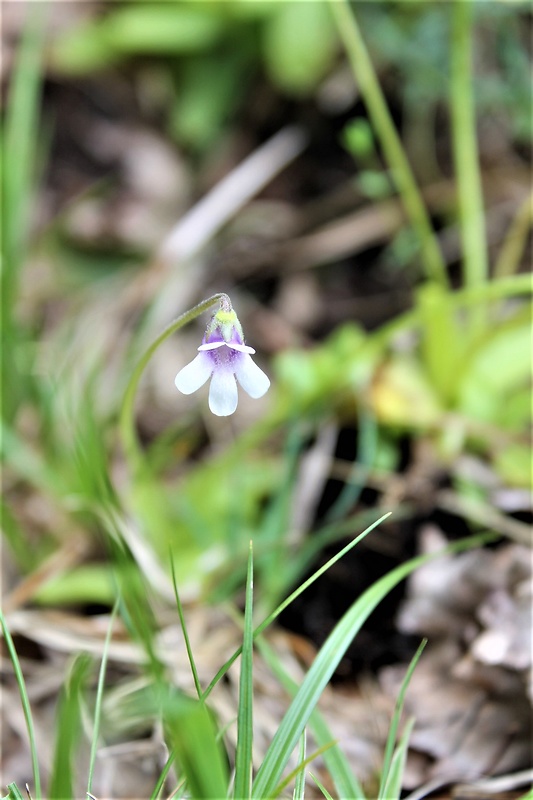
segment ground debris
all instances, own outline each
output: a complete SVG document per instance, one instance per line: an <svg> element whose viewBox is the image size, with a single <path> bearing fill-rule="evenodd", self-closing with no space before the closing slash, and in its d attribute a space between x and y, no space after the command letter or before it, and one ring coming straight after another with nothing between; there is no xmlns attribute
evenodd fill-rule
<svg viewBox="0 0 533 800"><path fill-rule="evenodd" d="M432 781L471 782L484 777L526 769L531 762L531 665L531 556L526 548L516 544L505 544L494 550L472 551L439 559L421 568L408 580L408 596L400 610L398 621L400 630L429 637L429 643L415 671L407 694L406 714L417 719L411 740L412 751L410 767L406 773L410 789ZM381 670L380 679L382 687L394 697L398 690L406 668L395 665ZM427 526L421 533L422 551L429 552L445 542L435 526Z"/></svg>

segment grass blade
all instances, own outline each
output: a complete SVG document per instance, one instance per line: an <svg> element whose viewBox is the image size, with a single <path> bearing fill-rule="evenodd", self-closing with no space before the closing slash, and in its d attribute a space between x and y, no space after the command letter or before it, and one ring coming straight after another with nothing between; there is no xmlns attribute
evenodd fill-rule
<svg viewBox="0 0 533 800"><path fill-rule="evenodd" d="M311 777L323 795L326 799L327 800L333 800L333 798L330 793L326 790L322 783L311 773L310 772Z"/></svg>
<svg viewBox="0 0 533 800"><path fill-rule="evenodd" d="M195 661L187 629L182 605L178 590L173 557L170 551L170 559L172 580L176 601L180 623L184 637L185 644L196 691L199 699L201 699L203 694Z"/></svg>
<svg viewBox="0 0 533 800"><path fill-rule="evenodd" d="M81 696L91 663L91 658L86 654L80 654L73 662L59 701L56 729L56 741L48 794L49 800L62 800L76 796L73 770L75 752L81 731Z"/></svg>
<svg viewBox="0 0 533 800"><path fill-rule="evenodd" d="M103 693L106 673L109 649L110 645L114 622L118 611L119 604L119 600L117 599L110 618L102 655L102 659L100 667L96 698L92 740L89 764L87 788L87 794L91 794L94 770L98 745L98 740L102 708Z"/></svg>
<svg viewBox="0 0 533 800"><path fill-rule="evenodd" d="M290 604L335 563L341 558L384 520L389 517L392 512L387 512L367 528L314 573L284 600L254 631L254 639L258 637L281 613ZM206 699L218 682L225 674L242 652L242 648L238 648L235 652L221 668L210 683L203 695L203 699Z"/></svg>
<svg viewBox="0 0 533 800"><path fill-rule="evenodd" d="M406 691L415 668L427 643L427 639L423 639L409 665L401 685L396 701L395 708L388 734L384 755L380 785L378 796L378 800L387 800L389 796L387 792L389 785L389 775L390 773L397 733L403 708Z"/></svg>
<svg viewBox="0 0 533 800"><path fill-rule="evenodd" d="M174 750L172 750L169 755L150 797L150 800L157 800L159 797L164 785L166 779L174 762L176 754Z"/></svg>
<svg viewBox="0 0 533 800"><path fill-rule="evenodd" d="M293 800L304 800L305 788L305 770L301 769L299 773L297 774L293 794ZM301 736L298 762L299 766L304 766L306 759L306 731L305 728Z"/></svg>
<svg viewBox="0 0 533 800"><path fill-rule="evenodd" d="M253 639L254 635L252 615L253 607L253 551L252 544L250 541L246 587L246 599L244 621L244 630L239 689L238 724L238 732L236 750L234 800L246 800L250 797L252 768L253 718Z"/></svg>
<svg viewBox="0 0 533 800"><path fill-rule="evenodd" d="M12 664L17 682L27 729L31 756L34 785L37 800L41 800L42 797L40 775L34 728L30 705L24 678L16 650L4 616L0 609L0 624Z"/></svg>
<svg viewBox="0 0 533 800"><path fill-rule="evenodd" d="M410 736L415 721L411 719L407 724L398 746L391 761L390 768L388 771L387 779L380 795L380 800L400 800L402 785Z"/></svg>
<svg viewBox="0 0 533 800"><path fill-rule="evenodd" d="M6 797L2 798L2 800L24 800L23 796L15 783L11 783L7 785L8 793Z"/></svg>
<svg viewBox="0 0 533 800"><path fill-rule="evenodd" d="M227 764L217 737L215 726L209 711L203 702L175 692L166 694L164 698L164 715L167 731L183 775L187 779L188 791L191 797L197 800L201 798L223 798L227 796L228 778Z"/></svg>
<svg viewBox="0 0 533 800"><path fill-rule="evenodd" d="M255 779L252 790L252 797L264 799L271 796L277 785L288 760L322 693L351 642L370 614L384 597L403 579L421 565L441 555L477 545L486 540L486 536L481 535L462 540L450 546L441 552L415 558L398 567L371 586L363 594L347 611L330 634L316 657L299 690L276 732Z"/></svg>
<svg viewBox="0 0 533 800"><path fill-rule="evenodd" d="M333 746L325 751L323 758L327 768L334 782L339 797L354 800L366 800L363 790L352 772L350 765L319 710L315 708L310 716L309 725L317 743L321 748L326 747L333 742ZM263 658L284 688L294 697L299 689L298 685L288 674L272 649L262 637L258 641L257 646Z"/></svg>

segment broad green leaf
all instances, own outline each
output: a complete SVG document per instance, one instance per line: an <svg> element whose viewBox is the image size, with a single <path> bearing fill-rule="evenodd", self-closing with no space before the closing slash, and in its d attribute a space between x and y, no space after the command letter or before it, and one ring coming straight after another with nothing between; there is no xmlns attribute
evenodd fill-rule
<svg viewBox="0 0 533 800"><path fill-rule="evenodd" d="M110 12L101 20L88 22L69 32L56 42L52 54L53 65L58 69L76 74L82 74L107 67L124 57L138 54L171 55L189 54L209 48L218 38L224 22L221 18L204 13L201 9L185 8L170 4L137 4Z"/></svg>
<svg viewBox="0 0 533 800"><path fill-rule="evenodd" d="M422 330L422 340L421 345L423 362L432 385L446 404L455 396L458 380L460 376L458 368L465 349L464 341L465 335L461 328L453 301L453 295L442 287L433 283L428 283L418 292L417 299Z"/></svg>
<svg viewBox="0 0 533 800"><path fill-rule="evenodd" d="M373 412L381 424L414 428L422 428L436 424L439 420L442 413L437 395L417 361L413 358L406 355L397 355L378 369L370 393Z"/></svg>
<svg viewBox="0 0 533 800"><path fill-rule="evenodd" d="M224 27L223 17L205 13L201 10L169 3L159 4L137 4L112 12L102 23L105 39L115 50L130 54L146 53L161 54L185 54L209 48L216 41Z"/></svg>
<svg viewBox="0 0 533 800"><path fill-rule="evenodd" d="M331 66L338 45L338 41L326 3L321 0L317 2L280 2L276 13L266 20L264 32L263 50L266 66L273 81L282 89L293 95L305 95L311 93Z"/></svg>
<svg viewBox="0 0 533 800"><path fill-rule="evenodd" d="M497 424L505 413L506 398L511 398L514 393L527 383L530 375L532 350L531 323L528 319L521 325L512 324L495 329L494 334L476 351L467 364L459 393L459 406L462 411L477 420Z"/></svg>

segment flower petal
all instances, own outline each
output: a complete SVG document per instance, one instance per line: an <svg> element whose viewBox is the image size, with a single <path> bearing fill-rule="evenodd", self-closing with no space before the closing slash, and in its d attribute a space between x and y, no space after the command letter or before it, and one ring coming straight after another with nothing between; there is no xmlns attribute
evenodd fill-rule
<svg viewBox="0 0 533 800"><path fill-rule="evenodd" d="M227 344L223 341L215 341L213 342L205 343L203 344L198 347L198 351L207 351L221 347Z"/></svg>
<svg viewBox="0 0 533 800"><path fill-rule="evenodd" d="M252 398L256 399L264 395L270 386L270 381L266 374L261 370L249 355L244 354L235 362L235 372L237 379L242 387Z"/></svg>
<svg viewBox="0 0 533 800"><path fill-rule="evenodd" d="M231 342L227 342L227 346L237 351L245 353L253 354L256 352L252 347L242 344Z"/></svg>
<svg viewBox="0 0 533 800"><path fill-rule="evenodd" d="M211 383L209 395L209 407L213 414L220 416L227 416L233 414L237 407L238 399L238 391L234 375L231 369L219 367L214 371Z"/></svg>
<svg viewBox="0 0 533 800"><path fill-rule="evenodd" d="M178 372L175 379L175 384L178 390L185 394L191 394L201 387L208 380L212 373L214 368L214 364L210 356L204 353L199 353L191 362Z"/></svg>

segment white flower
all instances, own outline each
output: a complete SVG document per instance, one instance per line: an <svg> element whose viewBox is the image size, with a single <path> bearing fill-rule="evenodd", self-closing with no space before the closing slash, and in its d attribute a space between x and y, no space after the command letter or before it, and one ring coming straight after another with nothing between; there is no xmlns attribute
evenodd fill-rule
<svg viewBox="0 0 533 800"><path fill-rule="evenodd" d="M199 354L175 376L175 384L178 390L185 394L191 394L205 384L210 377L209 408L216 416L228 416L235 412L238 402L237 380L243 389L254 399L263 396L270 386L270 381L266 374L257 366L251 357L255 350L244 344L242 329L229 300L221 302L221 308L213 317L209 324L202 345L198 348Z"/></svg>

